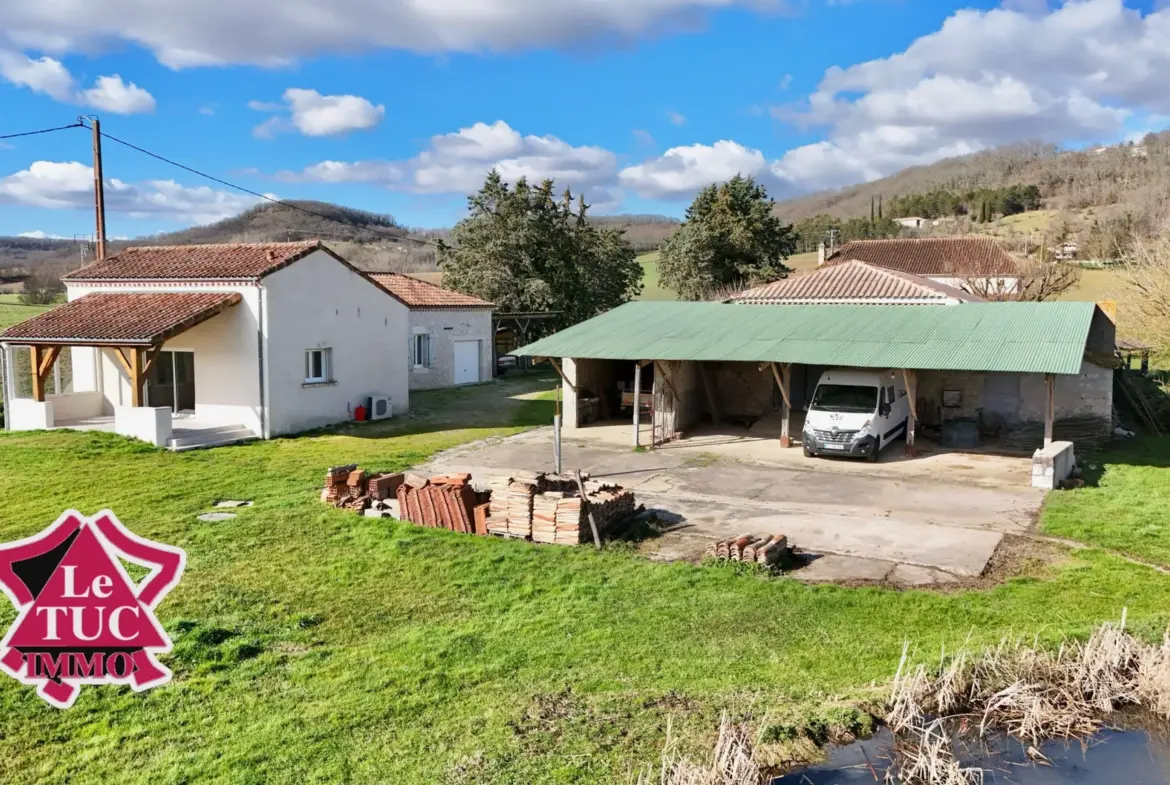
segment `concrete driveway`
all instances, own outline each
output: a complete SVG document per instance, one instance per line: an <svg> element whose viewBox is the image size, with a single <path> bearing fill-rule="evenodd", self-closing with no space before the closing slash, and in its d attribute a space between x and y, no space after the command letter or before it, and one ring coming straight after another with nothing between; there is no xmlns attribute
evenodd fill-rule
<svg viewBox="0 0 1170 785"><path fill-rule="evenodd" d="M799 450L786 451L784 463L771 465L722 456L707 444L702 450L666 449L642 453L596 440L564 439L563 467L580 469L633 490L639 502L675 524L663 535L641 545L649 557L667 559L698 559L711 541L745 533L787 535L791 544L812 556L812 562L794 575L808 581L886 581L909 586L955 582L981 575L1005 534L1022 533L1031 526L1044 494L1022 484L988 487L972 482L972 478L928 475L928 464L914 474L911 463L900 461L886 474L873 464L789 458ZM468 471L477 483L520 469L552 471L552 429L540 429L514 437L477 443L443 453L418 470L435 473Z"/></svg>

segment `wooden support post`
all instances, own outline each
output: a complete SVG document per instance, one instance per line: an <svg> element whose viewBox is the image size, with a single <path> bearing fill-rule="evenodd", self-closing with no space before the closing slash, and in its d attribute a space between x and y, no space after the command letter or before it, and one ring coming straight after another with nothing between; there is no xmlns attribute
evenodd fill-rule
<svg viewBox="0 0 1170 785"><path fill-rule="evenodd" d="M575 393L579 390L573 383L569 381L560 366L554 358L544 358L550 363L567 386L568 385Z"/></svg>
<svg viewBox="0 0 1170 785"><path fill-rule="evenodd" d="M634 389L633 412L632 420L633 428L632 442L635 449L640 448L640 409L642 382L642 361L635 362Z"/></svg>
<svg viewBox="0 0 1170 785"><path fill-rule="evenodd" d="M915 435L917 418L917 382L916 371L909 369L902 369L906 387L910 413L907 424L905 452L907 456L914 458L917 454L915 444Z"/></svg>
<svg viewBox="0 0 1170 785"><path fill-rule="evenodd" d="M39 371L42 361L42 347L34 345L29 347L30 355L30 367L33 399L38 402L45 402L45 389L44 378L40 375Z"/></svg>
<svg viewBox="0 0 1170 785"><path fill-rule="evenodd" d="M713 384L702 362L697 362L698 370L712 417L712 420L715 425L721 425L722 417L715 389Z"/></svg>
<svg viewBox="0 0 1170 785"><path fill-rule="evenodd" d="M782 367L776 363L770 363L771 369L782 396L782 414L781 435L780 439L781 447L786 449L791 446L790 430L791 416L791 364L784 363Z"/></svg>
<svg viewBox="0 0 1170 785"><path fill-rule="evenodd" d="M131 406L140 407L144 405L144 389L145 375L143 371L144 351L136 347L131 347L129 356L131 395Z"/></svg>
<svg viewBox="0 0 1170 785"><path fill-rule="evenodd" d="M1046 374L1045 378L1046 384L1046 409L1044 435L1044 446L1048 447L1052 444L1054 433L1055 405L1054 404L1054 374Z"/></svg>

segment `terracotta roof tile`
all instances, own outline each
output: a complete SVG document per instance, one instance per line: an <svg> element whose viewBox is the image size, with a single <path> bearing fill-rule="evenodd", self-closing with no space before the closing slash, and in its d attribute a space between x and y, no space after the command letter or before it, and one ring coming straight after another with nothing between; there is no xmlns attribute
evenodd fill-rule
<svg viewBox="0 0 1170 785"><path fill-rule="evenodd" d="M920 276L1018 276L1018 264L993 238L966 236L960 237L873 240L854 241L847 243L826 260L826 264L834 264L852 260L862 261L885 268Z"/></svg>
<svg viewBox="0 0 1170 785"><path fill-rule="evenodd" d="M371 278L404 302L410 308L472 309L491 308L493 304L479 298L450 290L401 274L371 274Z"/></svg>
<svg viewBox="0 0 1170 785"><path fill-rule="evenodd" d="M863 302L901 303L944 303L949 299L964 301L981 301L981 298L957 288L937 283L925 278L879 267L859 261L849 261L822 267L810 272L777 281L742 292L731 299L746 304L842 304Z"/></svg>
<svg viewBox="0 0 1170 785"><path fill-rule="evenodd" d="M318 241L288 243L220 244L176 246L132 247L112 257L91 264L62 277L66 282L99 281L257 280L323 247Z"/></svg>
<svg viewBox="0 0 1170 785"><path fill-rule="evenodd" d="M135 293L92 293L62 305L11 327L0 334L0 340L17 342L44 343L92 343L118 345L151 345L170 338L240 302L242 298L238 293L210 292L141 292Z"/></svg>

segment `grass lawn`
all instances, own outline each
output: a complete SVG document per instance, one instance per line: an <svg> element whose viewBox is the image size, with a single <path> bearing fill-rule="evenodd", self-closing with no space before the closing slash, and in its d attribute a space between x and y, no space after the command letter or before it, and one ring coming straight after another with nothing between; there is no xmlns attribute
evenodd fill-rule
<svg viewBox="0 0 1170 785"><path fill-rule="evenodd" d="M15 302L0 301L0 330L4 329L49 310L50 306L37 306L25 305Z"/></svg>
<svg viewBox="0 0 1170 785"><path fill-rule="evenodd" d="M927 655L966 640L991 641L1011 631L1054 640L1117 616L1125 605L1138 629L1155 636L1170 622L1170 578L1097 550L1080 551L1059 564L991 590L946 593L809 586L740 569L652 563L617 545L602 552L479 538L356 516L327 508L316 499L325 467L356 461L371 469L402 469L445 447L550 421L548 376L412 396L416 416L316 435L182 454L159 451L104 434L38 433L0 436L0 542L38 532L69 505L90 513L109 506L137 533L187 549L188 572L159 609L176 649L163 660L176 672L172 684L141 695L123 689L86 687L72 710L53 710L12 679L0 679L0 782L234 783L627 783L629 771L657 758L668 718L682 739L705 746L724 708L780 727L830 712L832 696L853 697L892 677L905 639ZM1046 526L1079 516L1061 509L1077 501L1088 522L1117 514L1103 488L1059 496L1046 515ZM201 523L194 518L221 497L255 499L233 522ZM0 609L0 630L14 618L6 605Z"/></svg>
<svg viewBox="0 0 1170 785"><path fill-rule="evenodd" d="M678 300L677 294L673 291L662 287L659 282L658 263L660 252L656 251L640 255L638 259L643 268L643 291L638 300L653 300L657 301L666 300Z"/></svg>
<svg viewBox="0 0 1170 785"><path fill-rule="evenodd" d="M1130 442L1098 458L1081 459L1085 463L1097 467L1086 472L1088 487L1052 495L1046 505L1043 521L1044 531L1123 553L1148 562L1170 567L1170 451L1165 440L1152 438Z"/></svg>

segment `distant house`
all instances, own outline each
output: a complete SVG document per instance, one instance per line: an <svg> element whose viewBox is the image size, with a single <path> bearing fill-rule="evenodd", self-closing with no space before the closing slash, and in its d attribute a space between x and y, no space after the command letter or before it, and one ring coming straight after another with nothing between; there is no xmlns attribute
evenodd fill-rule
<svg viewBox="0 0 1170 785"><path fill-rule="evenodd" d="M903 217L899 218L894 218L895 222L905 228L912 229L918 229L926 227L930 223L928 219L920 217Z"/></svg>
<svg viewBox="0 0 1170 785"><path fill-rule="evenodd" d="M131 248L64 276L68 302L0 333L5 363L6 427L12 431L64 427L112 431L176 449L292 433L347 420L373 397L390 397L394 413L409 409L408 339L411 310L403 299L317 242ZM54 385L54 395L47 394L47 381L64 353L71 361L71 381ZM17 354L28 351L28 362L16 363Z"/></svg>
<svg viewBox="0 0 1170 785"><path fill-rule="evenodd" d="M373 274L372 278L405 303L410 309L408 347L411 389L425 389L477 383L493 378L493 354L492 303L469 295L445 289L414 277L398 274Z"/></svg>
<svg viewBox="0 0 1170 785"><path fill-rule="evenodd" d="M1068 261L1076 259L1080 251L1080 246L1077 242L1068 241L1052 247L1049 250L1054 260L1059 261Z"/></svg>
<svg viewBox="0 0 1170 785"><path fill-rule="evenodd" d="M803 274L796 275L742 292L731 298L733 302L749 305L815 304L903 304L907 305L930 304L952 305L964 302L981 301L979 297L961 289L936 282L930 279L853 260L838 264L828 265Z"/></svg>
<svg viewBox="0 0 1170 785"><path fill-rule="evenodd" d="M962 236L963 237L909 238L853 241L846 244L824 260L823 265L840 264L855 260L886 269L921 277L951 287L968 290L977 282L984 291L1010 292L1015 290L1019 283L1020 269L1015 259L1002 248L997 241L990 237Z"/></svg>

